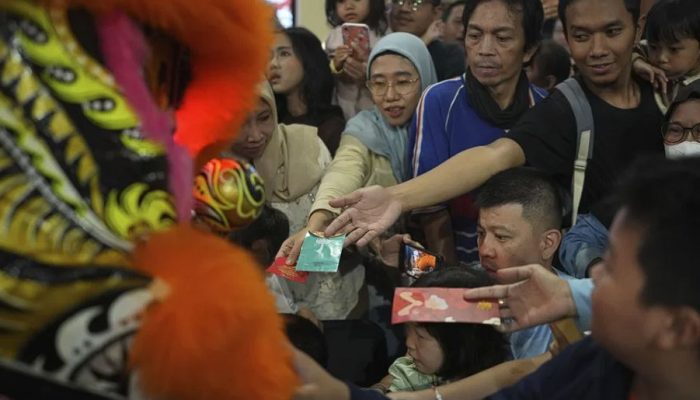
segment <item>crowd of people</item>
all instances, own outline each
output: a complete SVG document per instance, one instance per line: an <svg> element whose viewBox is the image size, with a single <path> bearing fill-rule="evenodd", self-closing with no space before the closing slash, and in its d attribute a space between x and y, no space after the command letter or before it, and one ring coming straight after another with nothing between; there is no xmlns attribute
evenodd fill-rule
<svg viewBox="0 0 700 400"><path fill-rule="evenodd" d="M700 205L700 163L700 57L700 1L691 0L326 0L325 9L331 32L324 42L302 27L278 29L257 106L246 121L235 144L224 155L251 161L264 180L268 206L258 220L229 238L251 249L265 267L281 257L294 267L307 233L330 236L347 234L338 273L311 272L305 284L270 275L266 278L281 313L287 313L289 338L298 347L297 368L303 381L297 399L535 399L700 399L700 276L694 258L694 239L700 223L692 210ZM397 270L399 248L406 243L420 245L445 259L445 265L411 283L415 287L464 287L466 300L491 299L499 303L502 323L499 327L462 323L409 323L397 330L386 311L395 288L408 282ZM378 327L385 355L381 359L384 378L372 383L337 380L324 369L336 351L352 364L352 350L326 347L324 323L362 319ZM348 37L344 27L365 25L367 38ZM561 334L561 322L569 321L582 340Z"/></svg>

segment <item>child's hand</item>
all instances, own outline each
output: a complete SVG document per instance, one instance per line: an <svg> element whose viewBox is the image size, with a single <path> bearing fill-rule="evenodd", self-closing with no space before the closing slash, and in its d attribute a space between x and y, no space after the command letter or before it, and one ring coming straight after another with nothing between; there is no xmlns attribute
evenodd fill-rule
<svg viewBox="0 0 700 400"><path fill-rule="evenodd" d="M346 61L343 70L348 77L359 84L365 83L366 79L366 70L367 66L366 62L359 61L353 57L349 57Z"/></svg>
<svg viewBox="0 0 700 400"><path fill-rule="evenodd" d="M633 69L635 74L650 82L656 90L658 90L665 95L667 92L667 87L668 79L666 76L664 71L659 68L652 65L642 58L637 58L633 63Z"/></svg>
<svg viewBox="0 0 700 400"><path fill-rule="evenodd" d="M348 46L342 45L335 50L333 58L333 62L335 67L338 71L342 70L346 61L352 53L352 49Z"/></svg>

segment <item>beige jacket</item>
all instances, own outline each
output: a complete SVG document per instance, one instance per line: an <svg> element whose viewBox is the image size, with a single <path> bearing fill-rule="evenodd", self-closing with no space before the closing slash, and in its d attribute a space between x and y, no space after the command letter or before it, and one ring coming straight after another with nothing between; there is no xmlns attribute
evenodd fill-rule
<svg viewBox="0 0 700 400"><path fill-rule="evenodd" d="M373 185L388 187L398 184L394 176L389 159L371 152L366 146L355 137L345 134L342 138L334 159L328 167L322 179L321 184L316 195L316 200L311 209L311 213L318 210L326 210L338 214L340 210L331 207L328 203L331 199L346 195L358 189Z"/></svg>

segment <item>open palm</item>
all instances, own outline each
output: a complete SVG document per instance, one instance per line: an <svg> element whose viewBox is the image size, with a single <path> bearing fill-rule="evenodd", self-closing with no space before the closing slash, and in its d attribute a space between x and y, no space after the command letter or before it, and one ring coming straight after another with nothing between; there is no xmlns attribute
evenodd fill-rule
<svg viewBox="0 0 700 400"><path fill-rule="evenodd" d="M331 200L330 205L334 207L344 209L343 213L334 220L325 231L325 235L334 235L340 233L348 233L344 245L349 245L355 243L359 246L365 246L373 239L390 228L400 216L402 212L401 206L388 189L378 186L371 186L356 191L346 196Z"/></svg>

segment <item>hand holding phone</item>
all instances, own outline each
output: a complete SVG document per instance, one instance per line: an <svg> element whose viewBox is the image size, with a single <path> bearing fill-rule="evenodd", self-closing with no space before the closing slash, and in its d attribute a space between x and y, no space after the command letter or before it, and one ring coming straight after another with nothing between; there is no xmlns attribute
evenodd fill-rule
<svg viewBox="0 0 700 400"><path fill-rule="evenodd" d="M370 36L369 28L366 24L350 23L344 23L341 27L342 35L344 44L353 50L353 58L354 58L360 61L365 61L368 59L370 52Z"/></svg>
<svg viewBox="0 0 700 400"><path fill-rule="evenodd" d="M443 262L443 258L440 256L423 249L404 243L400 254L400 262L399 267L402 272L411 277L416 279L424 274L432 271L441 266Z"/></svg>

